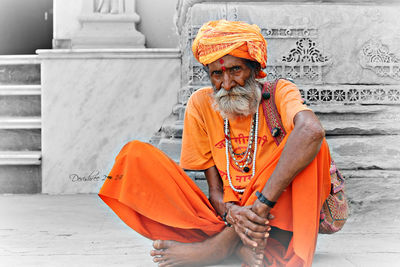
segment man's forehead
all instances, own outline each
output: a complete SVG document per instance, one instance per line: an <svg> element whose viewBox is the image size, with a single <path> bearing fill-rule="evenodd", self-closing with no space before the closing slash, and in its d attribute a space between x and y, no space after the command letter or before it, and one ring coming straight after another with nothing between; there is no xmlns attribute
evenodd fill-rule
<svg viewBox="0 0 400 267"><path fill-rule="evenodd" d="M222 57L213 62L208 65L209 69L211 66L212 68L221 67L223 66L228 67L240 64L245 64L245 60L242 58L237 57L230 55L226 55Z"/></svg>

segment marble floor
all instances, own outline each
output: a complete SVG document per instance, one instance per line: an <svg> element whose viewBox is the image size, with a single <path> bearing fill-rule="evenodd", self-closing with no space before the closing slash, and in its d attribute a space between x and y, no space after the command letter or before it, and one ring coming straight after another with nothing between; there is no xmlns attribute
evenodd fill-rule
<svg viewBox="0 0 400 267"><path fill-rule="evenodd" d="M138 235L119 220L105 204L94 194L58 195L0 195L0 267L16 266L156 266L148 255L151 245L151 241ZM320 236L313 265L318 267L335 266L351 267L356 266L399 266L400 258L400 236L399 209L395 208L386 218L380 217L371 217L366 221L367 216L353 216L348 222L342 232L329 236ZM218 266L240 266L239 262L228 260ZM397 207L399 203L393 203L393 207Z"/></svg>

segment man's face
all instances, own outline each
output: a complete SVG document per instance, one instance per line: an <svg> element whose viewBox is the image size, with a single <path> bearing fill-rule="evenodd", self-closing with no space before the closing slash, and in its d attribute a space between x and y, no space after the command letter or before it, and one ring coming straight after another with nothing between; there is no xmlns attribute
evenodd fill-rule
<svg viewBox="0 0 400 267"><path fill-rule="evenodd" d="M230 55L226 55L223 57L213 62L208 65L210 77L211 82L216 89L219 90L222 88L228 91L232 88L238 85L243 87L246 81L251 75L251 69L245 64L245 60L241 58L235 57Z"/></svg>
<svg viewBox="0 0 400 267"><path fill-rule="evenodd" d="M244 63L246 60L228 55L208 65L210 77L214 90L213 96L214 102L214 108L225 118L232 118L251 115L257 111L261 96L261 91L258 83L255 79L254 71Z"/></svg>

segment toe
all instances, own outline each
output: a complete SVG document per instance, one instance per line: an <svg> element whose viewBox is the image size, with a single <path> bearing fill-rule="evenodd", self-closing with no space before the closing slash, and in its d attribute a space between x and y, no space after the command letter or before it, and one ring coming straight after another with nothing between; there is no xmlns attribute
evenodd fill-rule
<svg viewBox="0 0 400 267"><path fill-rule="evenodd" d="M157 256L164 255L164 251L162 250L151 250L150 253L151 256Z"/></svg>
<svg viewBox="0 0 400 267"><path fill-rule="evenodd" d="M168 267L169 266L167 262L163 261L165 262L161 262L157 265L160 267Z"/></svg>
<svg viewBox="0 0 400 267"><path fill-rule="evenodd" d="M160 256L155 257L153 258L153 262L158 263L162 262L165 260Z"/></svg>
<svg viewBox="0 0 400 267"><path fill-rule="evenodd" d="M166 246L165 241L161 240L155 240L153 243L153 247L158 250L166 248Z"/></svg>

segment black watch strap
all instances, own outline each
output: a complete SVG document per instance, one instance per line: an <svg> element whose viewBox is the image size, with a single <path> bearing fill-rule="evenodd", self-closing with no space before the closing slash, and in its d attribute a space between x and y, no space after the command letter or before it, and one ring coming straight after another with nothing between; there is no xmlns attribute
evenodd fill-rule
<svg viewBox="0 0 400 267"><path fill-rule="evenodd" d="M255 193L259 201L260 201L271 208L273 208L275 206L276 202L273 202L267 199L263 194L258 191L255 192L257 193Z"/></svg>

